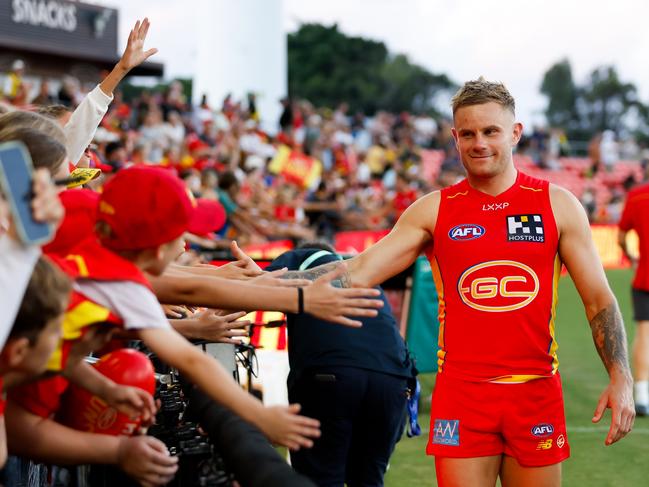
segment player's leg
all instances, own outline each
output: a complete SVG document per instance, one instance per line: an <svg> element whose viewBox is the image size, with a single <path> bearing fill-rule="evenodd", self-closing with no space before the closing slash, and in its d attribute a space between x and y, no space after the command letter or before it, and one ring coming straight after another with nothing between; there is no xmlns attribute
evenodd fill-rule
<svg viewBox="0 0 649 487"><path fill-rule="evenodd" d="M510 400L503 426L505 450L500 473L502 487L559 487L561 483L561 462L570 456L570 447L567 437L560 376L558 374L552 377L534 380L522 384L501 385L503 393Z"/></svg>
<svg viewBox="0 0 649 487"><path fill-rule="evenodd" d="M489 456L472 458L461 458L439 457L435 457L435 463L437 482L439 487L494 487L501 467L502 455Z"/></svg>
<svg viewBox="0 0 649 487"><path fill-rule="evenodd" d="M632 347L632 357L634 381L635 382L634 391L636 406L636 412L641 416L645 416L649 414L649 321L638 321Z"/></svg>
<svg viewBox="0 0 649 487"><path fill-rule="evenodd" d="M636 407L636 413L640 416L644 416L649 415L649 292L637 289L632 289L632 299L634 314L634 318L637 324L632 346L632 360L634 380L635 383L634 392Z"/></svg>
<svg viewBox="0 0 649 487"><path fill-rule="evenodd" d="M487 383L470 382L449 378L442 373L437 375L432 401L429 441L427 447L427 454L434 455L438 485L445 487L494 487L499 472L501 460L505 450L501 433L502 413L504 406L501 386Z"/></svg>
<svg viewBox="0 0 649 487"><path fill-rule="evenodd" d="M561 463L539 467L522 467L515 458L505 455L503 459L500 472L500 476L502 487L560 487L561 483Z"/></svg>

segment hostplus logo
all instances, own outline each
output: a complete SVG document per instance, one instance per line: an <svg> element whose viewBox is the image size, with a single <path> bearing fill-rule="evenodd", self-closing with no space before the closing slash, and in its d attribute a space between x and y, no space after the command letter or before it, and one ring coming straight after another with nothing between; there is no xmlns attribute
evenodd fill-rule
<svg viewBox="0 0 649 487"><path fill-rule="evenodd" d="M540 243L544 242L544 229L542 216L537 214L530 214L528 215L517 215L507 216L507 240L510 242L536 242Z"/></svg>

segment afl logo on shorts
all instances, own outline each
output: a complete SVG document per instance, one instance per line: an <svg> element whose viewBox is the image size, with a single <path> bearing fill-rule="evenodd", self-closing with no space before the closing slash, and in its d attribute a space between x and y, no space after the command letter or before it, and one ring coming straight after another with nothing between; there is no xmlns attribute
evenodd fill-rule
<svg viewBox="0 0 649 487"><path fill-rule="evenodd" d="M463 273L458 281L457 289L461 299L466 305L477 310L489 312L504 312L518 310L528 305L535 299L539 292L539 279L533 269L526 265L512 260L498 260L480 263L469 268Z"/></svg>
<svg viewBox="0 0 649 487"><path fill-rule="evenodd" d="M532 427L531 432L533 436L538 437L546 437L552 435L554 432L554 428L552 424L539 424Z"/></svg>
<svg viewBox="0 0 649 487"><path fill-rule="evenodd" d="M453 227L449 232L449 237L454 240L459 241L464 241L476 239L481 237L485 234L485 230L482 226L474 224L463 224Z"/></svg>

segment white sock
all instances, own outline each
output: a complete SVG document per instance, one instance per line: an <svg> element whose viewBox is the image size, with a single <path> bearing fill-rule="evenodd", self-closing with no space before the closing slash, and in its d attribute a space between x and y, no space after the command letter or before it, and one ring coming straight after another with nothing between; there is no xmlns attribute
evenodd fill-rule
<svg viewBox="0 0 649 487"><path fill-rule="evenodd" d="M635 403L642 405L649 405L649 381L637 381L634 386L635 396Z"/></svg>

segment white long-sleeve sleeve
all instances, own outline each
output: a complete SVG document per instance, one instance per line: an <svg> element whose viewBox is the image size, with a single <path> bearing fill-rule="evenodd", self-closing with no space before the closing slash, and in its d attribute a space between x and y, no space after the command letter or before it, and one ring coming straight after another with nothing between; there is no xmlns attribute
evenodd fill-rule
<svg viewBox="0 0 649 487"><path fill-rule="evenodd" d="M70 119L64 128L67 141L67 153L70 161L76 165L84 151L93 139L97 128L108 109L108 108L114 97L105 94L98 85L86 96L73 113Z"/></svg>
<svg viewBox="0 0 649 487"><path fill-rule="evenodd" d="M40 246L25 246L13 240L4 233L0 238L0 349L2 348L11 329L21 303L35 264L41 253Z"/></svg>

